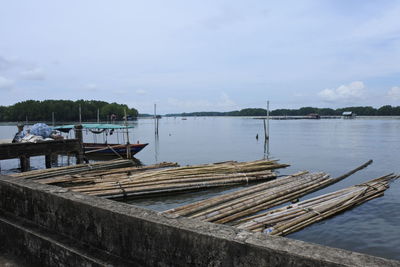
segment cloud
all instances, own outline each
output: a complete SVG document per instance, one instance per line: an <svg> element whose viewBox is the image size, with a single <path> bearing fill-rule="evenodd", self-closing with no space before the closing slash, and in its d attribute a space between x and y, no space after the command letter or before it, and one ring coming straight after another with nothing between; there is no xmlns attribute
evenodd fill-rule
<svg viewBox="0 0 400 267"><path fill-rule="evenodd" d="M389 90L387 94L391 99L396 100L400 100L400 87L396 86L394 87L393 87Z"/></svg>
<svg viewBox="0 0 400 267"><path fill-rule="evenodd" d="M11 63L3 57L0 56L0 70L4 70L8 69L11 65Z"/></svg>
<svg viewBox="0 0 400 267"><path fill-rule="evenodd" d="M142 89L139 89L135 91L136 93L140 95L144 95L147 94L147 91Z"/></svg>
<svg viewBox="0 0 400 267"><path fill-rule="evenodd" d="M14 81L1 76L0 77L0 90L8 90L12 88L14 84Z"/></svg>
<svg viewBox="0 0 400 267"><path fill-rule="evenodd" d="M40 68L35 68L27 70L21 72L20 74L21 78L25 79L26 80L43 80L45 79L45 75L44 71Z"/></svg>
<svg viewBox="0 0 400 267"><path fill-rule="evenodd" d="M236 106L236 103L231 99L230 98L226 93L221 93L220 100L217 104L218 107L225 108L232 108Z"/></svg>
<svg viewBox="0 0 400 267"><path fill-rule="evenodd" d="M337 101L341 102L345 102L363 98L365 95L365 87L363 82L359 81L355 81L347 85L342 85L335 89L328 89L328 88L323 90L318 93L318 96L322 98L322 100L329 102L333 102Z"/></svg>

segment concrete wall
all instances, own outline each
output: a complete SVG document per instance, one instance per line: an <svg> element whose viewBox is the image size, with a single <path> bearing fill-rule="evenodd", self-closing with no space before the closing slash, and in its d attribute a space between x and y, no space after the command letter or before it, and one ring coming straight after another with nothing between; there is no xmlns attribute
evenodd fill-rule
<svg viewBox="0 0 400 267"><path fill-rule="evenodd" d="M295 266L400 266L400 262L312 244L280 237L266 237L261 234L253 234L226 226L197 221L185 218L171 218L160 213L117 202L79 194L57 187L38 184L34 182L14 178L0 177L0 249L22 256L32 264L52 266L102 266L106 265L125 266Z"/></svg>

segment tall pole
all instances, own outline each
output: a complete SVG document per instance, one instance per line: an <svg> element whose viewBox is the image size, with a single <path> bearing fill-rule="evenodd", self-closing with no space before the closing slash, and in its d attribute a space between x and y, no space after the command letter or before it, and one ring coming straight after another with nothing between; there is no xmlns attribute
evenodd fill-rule
<svg viewBox="0 0 400 267"><path fill-rule="evenodd" d="M97 109L97 122L99 123L100 122L99 109Z"/></svg>
<svg viewBox="0 0 400 267"><path fill-rule="evenodd" d="M156 110L156 104L154 104L154 113L155 129L155 135L158 135L158 120Z"/></svg>
<svg viewBox="0 0 400 267"><path fill-rule="evenodd" d="M79 105L79 121L80 125L82 122L81 109L81 105Z"/></svg>
<svg viewBox="0 0 400 267"><path fill-rule="evenodd" d="M267 138L269 141L269 135L270 137L269 132L269 99L267 102Z"/></svg>
<svg viewBox="0 0 400 267"><path fill-rule="evenodd" d="M126 149L126 153L128 160L131 156L131 154L129 140L129 133L128 129L127 116L126 109L124 109L125 120L126 132L126 138L127 142Z"/></svg>

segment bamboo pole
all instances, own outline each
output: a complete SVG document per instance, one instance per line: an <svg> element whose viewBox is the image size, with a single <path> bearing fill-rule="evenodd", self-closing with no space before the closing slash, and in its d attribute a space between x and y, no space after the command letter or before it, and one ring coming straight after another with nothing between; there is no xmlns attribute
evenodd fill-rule
<svg viewBox="0 0 400 267"><path fill-rule="evenodd" d="M369 181L359 185L353 186L320 196L304 201L267 212L260 217L255 218L236 226L241 229L246 229L254 231L263 231L266 226L265 232L272 235L285 235L301 229L313 223L317 222L334 215L347 209L383 195L384 191L388 188L391 180L399 178L397 175L390 174Z"/></svg>
<svg viewBox="0 0 400 267"><path fill-rule="evenodd" d="M321 173L313 174L307 174L303 173L298 176L294 175L267 182L228 194L197 202L166 211L164 212L181 216L186 216L212 222L238 224L256 218L262 215L251 215L258 212L300 197L306 194L325 187L331 184L339 181L364 168L372 163L372 159L356 168L336 178L330 178L325 174Z"/></svg>
<svg viewBox="0 0 400 267"><path fill-rule="evenodd" d="M237 199L238 198L252 193L253 192L257 192L263 190L286 183L290 182L293 178L309 173L305 171L301 172L281 178L256 185L234 192L215 197L201 201L182 206L172 209L165 211L165 213L173 213L182 216L186 216L191 214L219 204L227 202L233 199Z"/></svg>

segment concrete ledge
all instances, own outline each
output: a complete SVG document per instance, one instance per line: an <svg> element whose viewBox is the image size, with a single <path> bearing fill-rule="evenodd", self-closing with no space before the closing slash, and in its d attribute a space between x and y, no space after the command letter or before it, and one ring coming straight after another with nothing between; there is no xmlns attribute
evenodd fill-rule
<svg viewBox="0 0 400 267"><path fill-rule="evenodd" d="M2 244L4 249L15 248L10 232L20 232L19 236L28 231L16 221L22 221L30 225L29 229L39 229L33 235L37 239L46 240L54 244L54 240L58 240L57 249L52 249L50 245L46 245L46 255L41 255L40 262L50 267L57 256L66 265L81 265L92 266L109 264L114 266L135 264L145 266L318 266L400 266L400 262L333 248L325 247L300 241L279 237L268 237L238 230L228 226L202 222L185 218L172 218L156 212L126 204L76 193L57 187L38 184L32 181L7 177L0 177L0 234L0 240L6 240L6 244ZM29 249L25 245L17 248L22 251L30 250L31 257L37 257L33 250L40 250L40 241ZM26 245L33 239L32 235L25 234ZM102 254L107 257L97 257Z"/></svg>

